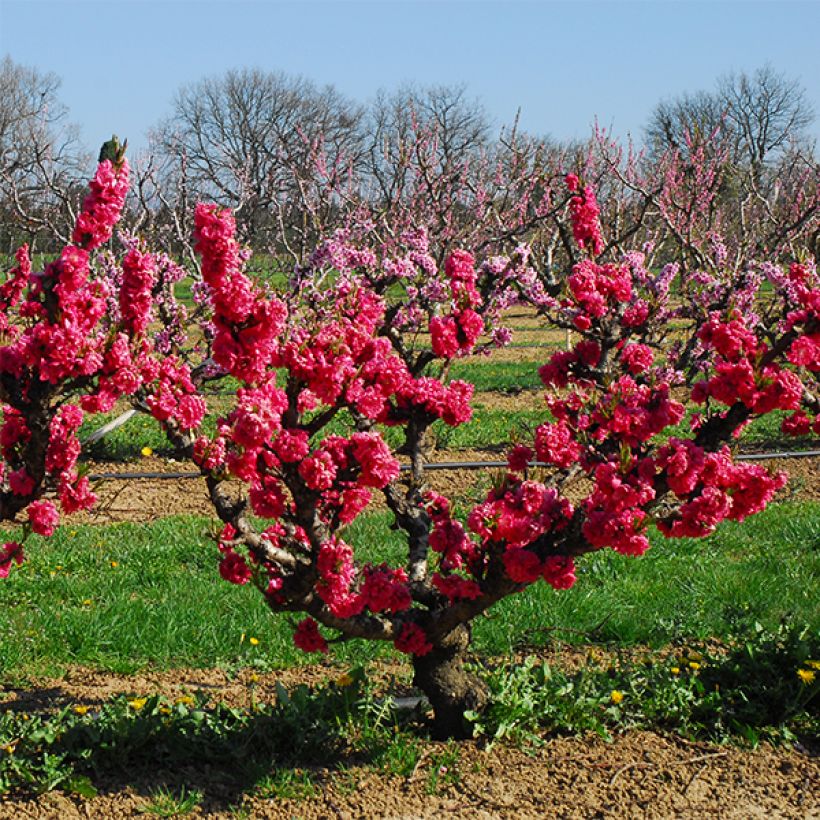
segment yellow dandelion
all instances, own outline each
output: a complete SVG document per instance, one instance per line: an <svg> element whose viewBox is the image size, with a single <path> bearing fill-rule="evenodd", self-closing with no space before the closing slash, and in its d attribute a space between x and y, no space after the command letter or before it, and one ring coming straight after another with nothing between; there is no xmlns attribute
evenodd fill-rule
<svg viewBox="0 0 820 820"><path fill-rule="evenodd" d="M670 672L674 675L679 675L680 673L680 668L676 666L672 666L674 667L671 667Z"/></svg>
<svg viewBox="0 0 820 820"><path fill-rule="evenodd" d="M90 707L86 705L77 705L73 707L73 711L77 714L81 716L85 715L89 711Z"/></svg>
<svg viewBox="0 0 820 820"><path fill-rule="evenodd" d="M812 669L820 671L820 661L814 660L807 660L804 664Z"/></svg>
<svg viewBox="0 0 820 820"><path fill-rule="evenodd" d="M256 646L261 642L255 637L250 637L249 640L250 645L255 646Z"/></svg>
<svg viewBox="0 0 820 820"><path fill-rule="evenodd" d="M251 683L257 683L259 680L259 675L255 673L252 673L249 677L250 684Z"/></svg>
<svg viewBox="0 0 820 820"><path fill-rule="evenodd" d="M82 603L82 605L88 607L88 606L92 606L93 603L92 599L84 599Z"/></svg>
<svg viewBox="0 0 820 820"><path fill-rule="evenodd" d="M7 755L11 755L14 754L15 748L15 744L8 744L2 747L4 751Z"/></svg>
<svg viewBox="0 0 820 820"><path fill-rule="evenodd" d="M170 708L166 706L162 706L159 710L161 714L165 715L169 715L171 712Z"/></svg>
<svg viewBox="0 0 820 820"><path fill-rule="evenodd" d="M146 446L141 449L141 452L142 456L147 457L153 455L153 451L151 447L147 446Z"/></svg>
<svg viewBox="0 0 820 820"><path fill-rule="evenodd" d="M120 564L116 561L112 561L111 560L110 565L113 568L117 568L119 565Z"/></svg>
<svg viewBox="0 0 820 820"><path fill-rule="evenodd" d="M176 705L185 705L189 706L194 704L195 702L194 698L190 695L186 695L178 696L175 700Z"/></svg>
<svg viewBox="0 0 820 820"><path fill-rule="evenodd" d="M353 682L353 677L349 673L345 673L339 677L336 681L336 685L340 687L346 687L350 686Z"/></svg>
<svg viewBox="0 0 820 820"><path fill-rule="evenodd" d="M617 705L621 703L624 699L624 695L621 691L617 690L612 690L610 697L612 703Z"/></svg>
<svg viewBox="0 0 820 820"><path fill-rule="evenodd" d="M807 685L813 683L816 677L816 673L814 670L806 669L797 669L797 675L803 684Z"/></svg>
<svg viewBox="0 0 820 820"><path fill-rule="evenodd" d="M688 665L691 670L697 671L701 668L701 664L699 662L695 661L690 661Z"/></svg>
<svg viewBox="0 0 820 820"><path fill-rule="evenodd" d="M141 698L135 698L128 701L129 706L136 711L140 710L144 707L147 702L147 698L143 697Z"/></svg>

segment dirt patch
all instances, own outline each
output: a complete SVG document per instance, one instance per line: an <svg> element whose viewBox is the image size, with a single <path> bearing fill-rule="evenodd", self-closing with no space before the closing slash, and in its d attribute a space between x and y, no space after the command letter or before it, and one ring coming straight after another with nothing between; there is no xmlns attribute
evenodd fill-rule
<svg viewBox="0 0 820 820"><path fill-rule="evenodd" d="M605 817L696 818L803 818L818 817L819 762L795 751L765 747L752 751L690 743L648 732L631 732L608 743L597 737L552 739L532 755L516 749L496 746L488 753L473 743L462 743L456 752L440 744L427 744L414 772L408 777L391 777L357 765L341 771L322 769L307 771L315 795L298 800L252 797L236 801L210 788L201 804L188 817L313 818L601 818ZM84 800L53 792L32 800L9 800L0 805L0 818L134 818L151 805L153 785L139 782L124 789L105 788L98 797ZM189 789L198 787L197 774L192 772L186 777L176 773L177 790L188 781Z"/></svg>
<svg viewBox="0 0 820 820"><path fill-rule="evenodd" d="M220 702L232 707L248 708L253 698L256 703L273 702L276 698L278 686L293 687L300 684L318 686L337 679L348 670L336 662L323 664L312 664L268 672L246 669L231 673L221 669L201 669L147 670L127 675L80 667L70 667L60 678L38 677L28 681L24 687L10 686L0 688L0 708L20 712L50 714L68 706L88 706L94 709L117 695L140 696L161 695L171 700L201 692L211 705ZM381 663L369 674L378 688L402 694L410 686L412 671L409 664L394 661Z"/></svg>
<svg viewBox="0 0 820 820"><path fill-rule="evenodd" d="M478 392L474 394L472 404L474 409L482 409L508 412L529 411L542 409L546 412L546 407L543 390L516 390L512 389L508 392Z"/></svg>

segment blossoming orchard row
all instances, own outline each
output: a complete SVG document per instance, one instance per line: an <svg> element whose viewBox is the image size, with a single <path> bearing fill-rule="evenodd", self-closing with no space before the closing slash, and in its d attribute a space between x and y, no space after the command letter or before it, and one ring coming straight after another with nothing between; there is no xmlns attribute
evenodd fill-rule
<svg viewBox="0 0 820 820"><path fill-rule="evenodd" d="M121 259L99 249L111 238L128 190L128 162L119 153L99 165L69 245L41 272L33 271L25 246L0 291L0 398L3 402L1 519L24 521L23 536L0 550L0 574L23 560L26 533L52 534L60 516L94 505L88 478L78 468L78 429L85 416L110 411L123 397L155 416L176 448L204 475L215 511L224 524L218 543L219 574L231 583L255 585L272 611L302 613L293 640L305 651L327 652L329 642L354 638L389 641L412 657L417 685L429 696L442 735L465 731L464 712L484 705L484 686L462 668L471 621L499 600L543 579L559 591L576 583L575 560L603 547L638 556L649 548L648 529L653 526L669 537L708 535L724 519L740 521L764 508L787 478L736 459L728 443L754 418L780 410L785 434L820 433L820 287L813 263L796 261L783 268L765 259L751 265L741 287L718 265L683 271L676 262L651 271L638 251L605 265L595 260L603 242L595 191L570 173L566 179L573 236L584 257L561 277L541 277L524 245L509 256L477 260L465 247L436 265L421 224L380 250L356 244L356 231L337 233L320 243L308 264L296 268L284 293L258 286L248 277L232 214L212 204L196 205L194 242L202 264L196 318L181 324L172 284L180 277L173 262L129 238ZM571 349L554 352L539 370L551 416L538 425L531 440L510 443L504 477L471 509L463 510L425 485L425 440L434 421L455 427L471 419L472 384L446 376L450 362L509 342L504 311L516 304L530 305L552 327L573 330L578 340ZM408 547L402 566L359 562L344 530L370 503L375 491L383 497ZM228 374L239 384L230 410L205 435L203 384ZM683 391L698 408L687 436L658 437L684 418ZM398 429L402 444L392 451L378 430L383 425ZM236 497L228 478L245 483L247 495ZM329 424L349 420L344 434L329 432ZM401 472L398 453L408 456L409 469Z"/></svg>

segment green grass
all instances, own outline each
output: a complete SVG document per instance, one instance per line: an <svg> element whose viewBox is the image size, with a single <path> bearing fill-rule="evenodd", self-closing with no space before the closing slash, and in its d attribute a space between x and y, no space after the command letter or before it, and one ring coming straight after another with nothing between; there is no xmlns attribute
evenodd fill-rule
<svg viewBox="0 0 820 820"><path fill-rule="evenodd" d="M509 441L511 431L523 435L532 430L546 418L546 409L509 411L487 408L477 402L470 422L454 428L439 421L434 424L436 439L440 448L465 449L499 448ZM159 423L147 414L137 414L103 438L84 448L84 457L102 461L138 461L144 447L149 447L158 455L171 456L173 451ZM323 434L349 435L354 429L349 415L343 410L324 429ZM93 417L84 423L80 431L81 439L120 414L110 413ZM403 441L401 429L396 427L381 428L386 441L392 446L397 446ZM206 417L202 430L210 436L215 432L216 413Z"/></svg>
<svg viewBox="0 0 820 820"><path fill-rule="evenodd" d="M474 384L476 392L496 391L506 393L524 390L534 390L542 388L542 383L538 375L538 369L544 362L540 361L506 362L496 362L490 360L479 362L456 362L451 366L449 374L452 379L460 379Z"/></svg>
<svg viewBox="0 0 820 820"><path fill-rule="evenodd" d="M524 594L501 602L490 614L485 638L494 651L530 641L539 645L552 629L556 637L571 641L596 640L630 644L643 643L659 646L673 640L729 637L757 622L773 628L784 619L805 624L815 630L820 629L820 612L815 595L820 574L820 503L785 503L772 505L767 511L741 524L726 522L710 538L669 540L654 531L651 535L652 548L640 559L625 557L610 550L599 551L578 562L578 583L567 592L553 592L541 586L528 589Z"/></svg>
<svg viewBox="0 0 820 820"><path fill-rule="evenodd" d="M309 661L293 647L287 617L271 615L256 589L228 585L217 576L217 550L209 535L211 524L205 519L176 517L138 525L62 527L51 539L31 538L28 561L0 584L0 676L41 673L75 663L128 672L147 664L163 667L282 667ZM474 624L475 649L479 654L498 655L527 644L541 645L553 638L661 645L671 640L728 637L756 622L772 628L784 619L820 628L816 594L820 565L820 503L782 503L740 525L724 524L711 539L670 541L656 536L651 550L642 559L626 558L607 549L579 561L578 582L570 591L557 592L540 583L502 602ZM389 528L387 513L364 515L344 535L365 560L402 562L403 540ZM335 650L341 662L358 663L394 652L391 646L350 641Z"/></svg>

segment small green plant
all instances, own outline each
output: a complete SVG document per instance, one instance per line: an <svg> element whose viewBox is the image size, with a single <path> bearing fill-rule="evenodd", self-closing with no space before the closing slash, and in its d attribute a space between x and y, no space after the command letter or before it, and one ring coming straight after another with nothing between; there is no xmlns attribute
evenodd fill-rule
<svg viewBox="0 0 820 820"><path fill-rule="evenodd" d="M317 790L309 772L298 769L279 769L269 775L257 784L256 794L262 798L267 798L303 800L315 796Z"/></svg>
<svg viewBox="0 0 820 820"><path fill-rule="evenodd" d="M490 707L481 715L470 713L467 718L474 722L474 734L487 736L491 743L503 739L518 743L539 743L539 733L546 731L576 732L593 731L604 736L608 735L601 708L609 697L601 689L594 675L586 672L570 675L530 656L520 665L505 664L488 673L486 679L491 691Z"/></svg>
<svg viewBox="0 0 820 820"><path fill-rule="evenodd" d="M790 740L801 734L817 736L820 729L820 635L809 630L783 626L771 632L758 625L752 633L715 649L692 644L661 658L647 656L643 662L614 660L568 673L530 657L518 665L503 665L486 675L492 693L490 706L482 716L472 715L476 735L485 737L491 743L505 738L518 743L538 743L545 732L597 732L606 737L612 729L647 728L662 729L717 742L739 738L754 745L763 737L772 740Z"/></svg>
<svg viewBox="0 0 820 820"><path fill-rule="evenodd" d="M460 775L458 765L460 761L460 750L457 744L451 741L439 752L431 755L431 763L425 791L430 795L436 794L444 785L457 785L460 781Z"/></svg>
<svg viewBox="0 0 820 820"><path fill-rule="evenodd" d="M199 805L203 797L202 792L196 790L188 791L183 785L179 792L175 793L169 789L161 787L153 792L150 802L138 809L139 813L155 815L161 817L173 817L188 814Z"/></svg>

